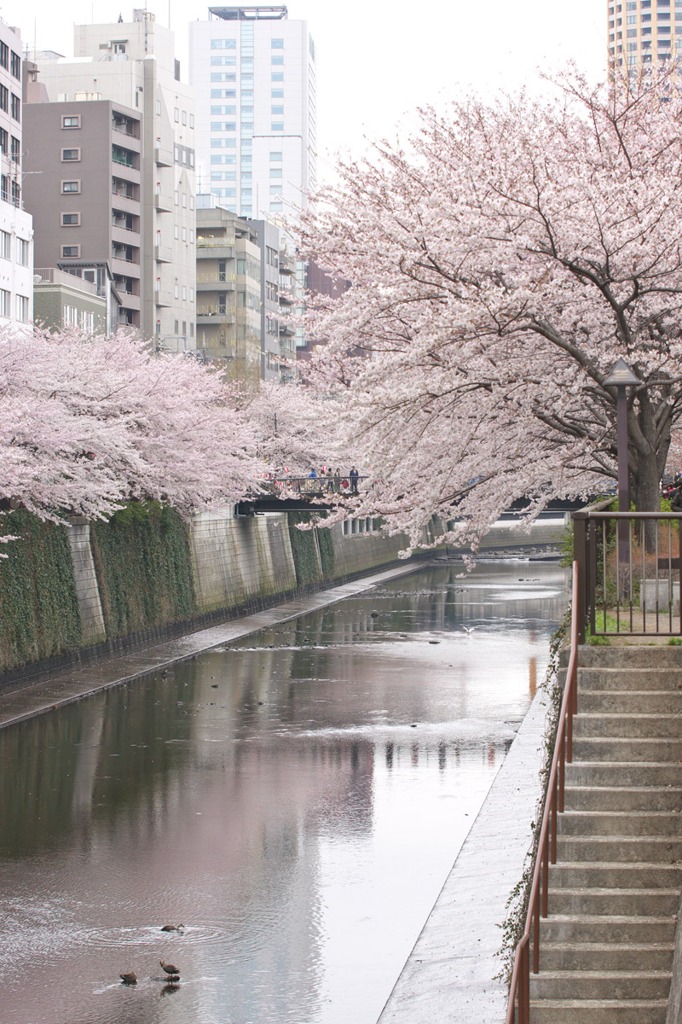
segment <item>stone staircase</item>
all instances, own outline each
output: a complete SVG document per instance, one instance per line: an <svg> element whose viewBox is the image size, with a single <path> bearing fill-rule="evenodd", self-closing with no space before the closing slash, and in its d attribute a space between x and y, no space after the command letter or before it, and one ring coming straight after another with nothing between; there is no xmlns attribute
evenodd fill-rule
<svg viewBox="0 0 682 1024"><path fill-rule="evenodd" d="M682 889L682 648L663 646L581 648L579 662L579 712L574 725L574 759L567 767L565 813L560 816L557 864L550 868L549 917L541 922L540 974L531 976L531 1024L666 1024L676 937L676 921Z"/></svg>

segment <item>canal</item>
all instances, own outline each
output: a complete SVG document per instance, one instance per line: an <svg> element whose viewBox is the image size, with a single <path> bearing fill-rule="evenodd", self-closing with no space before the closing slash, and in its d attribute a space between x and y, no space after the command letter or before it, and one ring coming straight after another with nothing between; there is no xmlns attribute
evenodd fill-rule
<svg viewBox="0 0 682 1024"><path fill-rule="evenodd" d="M567 605L565 573L555 563L484 563L463 579L460 566L432 565L359 596L280 624L152 675L0 731L0 1021L8 1024L375 1024L544 674L550 637ZM159 960L177 964L181 982L168 984ZM136 971L137 985L121 985L119 972Z"/></svg>

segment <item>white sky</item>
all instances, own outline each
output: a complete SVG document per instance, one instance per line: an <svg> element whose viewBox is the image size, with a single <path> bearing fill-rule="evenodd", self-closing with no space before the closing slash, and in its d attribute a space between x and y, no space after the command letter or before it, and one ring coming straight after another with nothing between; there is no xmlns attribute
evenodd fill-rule
<svg viewBox="0 0 682 1024"><path fill-rule="evenodd" d="M318 130L320 154L319 177L326 178L325 167L332 163L326 155L342 149L357 155L364 146L363 137L391 136L403 115L426 103L439 103L463 88L486 94L519 86L524 81L536 79L539 68L551 72L572 59L594 80L603 80L606 56L606 0L438 0L410 5L403 0L290 0L287 5L290 18L306 19L316 45L318 77ZM71 57L74 24L116 22L120 13L125 21L131 20L133 8L144 6L144 0L122 7L122 0L70 0L67 5L68 17L58 0L9 0L0 6L0 17L20 30L25 47L55 50ZM147 7L162 25L170 25L175 32L183 79L187 80L187 21L207 18L209 5L185 0L147 0Z"/></svg>

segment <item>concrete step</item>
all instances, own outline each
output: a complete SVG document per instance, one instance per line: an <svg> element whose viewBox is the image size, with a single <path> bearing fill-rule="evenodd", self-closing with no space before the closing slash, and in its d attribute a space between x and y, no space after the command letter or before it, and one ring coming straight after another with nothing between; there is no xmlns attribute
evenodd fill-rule
<svg viewBox="0 0 682 1024"><path fill-rule="evenodd" d="M581 693L585 690L603 690L613 693L634 690L665 690L672 692L682 687L682 668L665 667L660 670L653 668L642 668L638 669L626 668L589 667L579 669L578 693L579 707Z"/></svg>
<svg viewBox="0 0 682 1024"><path fill-rule="evenodd" d="M530 1016L532 1024L665 1024L668 1002L667 998L659 1000L633 1000L623 1001L577 1000L573 999L532 1001Z"/></svg>
<svg viewBox="0 0 682 1024"><path fill-rule="evenodd" d="M574 720L574 738L595 737L606 739L613 738L659 739L664 738L680 739L682 730L678 718L670 714L659 714L641 713L631 714L609 713L587 713L581 711Z"/></svg>
<svg viewBox="0 0 682 1024"><path fill-rule="evenodd" d="M628 646L626 657L628 669L645 669L658 670L668 668L682 670L682 648L675 646L646 645ZM610 668L621 672L624 656L623 647L599 647L586 645L580 648L578 662L580 669L589 668Z"/></svg>
<svg viewBox="0 0 682 1024"><path fill-rule="evenodd" d="M682 688L675 687L672 691L664 690L632 690L627 692L606 690L579 690L579 713L613 713L632 714L636 713L653 714L678 714L682 712Z"/></svg>
<svg viewBox="0 0 682 1024"><path fill-rule="evenodd" d="M627 761L632 762L646 761L665 762L663 761L682 762L682 739L667 738L651 739L627 738L579 737L573 741L573 761Z"/></svg>
<svg viewBox="0 0 682 1024"><path fill-rule="evenodd" d="M676 916L679 905L679 894L678 890L643 888L635 889L583 887L555 888L552 880L549 892L549 910L551 914L600 916L605 915L656 917Z"/></svg>
<svg viewBox="0 0 682 1024"><path fill-rule="evenodd" d="M664 836L673 837L682 836L682 814L678 812L662 811L632 811L628 812L618 811L582 811L566 810L558 819L559 835L603 836L629 837L636 836Z"/></svg>
<svg viewBox="0 0 682 1024"><path fill-rule="evenodd" d="M674 949L673 943L635 944L616 943L610 944L586 943L541 944L540 953L540 972L547 970L591 970L598 962L604 971L630 971L634 965L642 969L661 971L670 971Z"/></svg>
<svg viewBox="0 0 682 1024"><path fill-rule="evenodd" d="M557 861L619 862L652 862L679 865L682 861L682 835L672 839L664 835L650 836L595 836L559 835L557 841Z"/></svg>
<svg viewBox="0 0 682 1024"><path fill-rule="evenodd" d="M670 988L671 976L669 971L654 972L636 969L621 971L542 971L537 975L531 975L530 999L575 999L577 995L581 1000L667 1000Z"/></svg>
<svg viewBox="0 0 682 1024"><path fill-rule="evenodd" d="M614 788L621 786L627 787L648 786L652 787L669 786L682 788L682 763L662 762L641 762L605 761L575 761L566 765L566 785L575 786L603 786Z"/></svg>
<svg viewBox="0 0 682 1024"><path fill-rule="evenodd" d="M673 916L665 917L658 917L611 915L567 915L551 914L540 922L541 950L545 942L556 943L584 943L589 942L601 944L622 943L645 944L672 943L674 939L676 920Z"/></svg>
<svg viewBox="0 0 682 1024"><path fill-rule="evenodd" d="M677 894L682 886L682 864L609 862L559 862L550 866L549 882L551 888L580 888L645 890L652 889L676 890Z"/></svg>
<svg viewBox="0 0 682 1024"><path fill-rule="evenodd" d="M646 786L634 787L584 786L567 786L565 790L565 809L591 811L599 810L614 811L622 811L663 810L672 811L682 808L682 788L672 787L663 788Z"/></svg>

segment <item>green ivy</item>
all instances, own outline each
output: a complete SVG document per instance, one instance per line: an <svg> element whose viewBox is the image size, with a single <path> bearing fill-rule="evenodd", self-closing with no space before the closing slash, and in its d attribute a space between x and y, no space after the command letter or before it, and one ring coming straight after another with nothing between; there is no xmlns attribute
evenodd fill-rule
<svg viewBox="0 0 682 1024"><path fill-rule="evenodd" d="M311 512L289 512L288 517L290 538L298 586L309 586L320 582L320 568L314 530L301 530L297 528L297 524L311 522Z"/></svg>
<svg viewBox="0 0 682 1024"><path fill-rule="evenodd" d="M24 509L3 514L3 532L19 537L2 550L8 557L0 560L0 671L8 671L28 663L61 655L77 650L82 639L73 567L66 526L44 522Z"/></svg>
<svg viewBox="0 0 682 1024"><path fill-rule="evenodd" d="M323 577L325 581L333 580L335 566L332 533L329 528L322 528L317 530L317 533L322 571Z"/></svg>
<svg viewBox="0 0 682 1024"><path fill-rule="evenodd" d="M182 621L197 613L193 580L188 526L176 511L157 502L132 502L105 523L94 523L91 530L93 554L99 585L107 636L111 639L127 636L172 622Z"/></svg>

